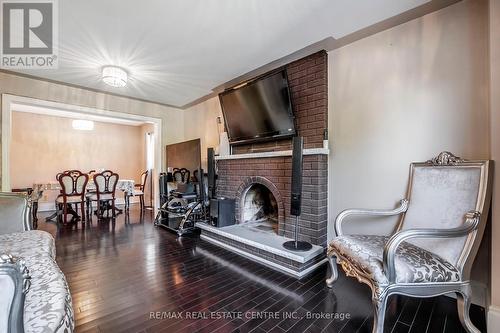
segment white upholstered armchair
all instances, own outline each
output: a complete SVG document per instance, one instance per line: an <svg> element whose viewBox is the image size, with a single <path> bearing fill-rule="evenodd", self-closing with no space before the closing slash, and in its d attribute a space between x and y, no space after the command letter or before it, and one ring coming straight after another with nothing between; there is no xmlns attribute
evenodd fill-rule
<svg viewBox="0 0 500 333"><path fill-rule="evenodd" d="M23 332L23 312L26 293L30 285L30 279L28 270L23 259L14 256L3 251L5 244L3 244L4 239L3 235L7 235L13 233L27 231L31 229L30 218L30 211L28 203L28 197L20 193L14 193L0 192L0 298L0 332Z"/></svg>
<svg viewBox="0 0 500 333"><path fill-rule="evenodd" d="M25 195L17 193L0 193L0 333L46 332L71 333L74 328L74 319L71 295L65 278L55 260L55 244L54 239L48 232L37 230L30 230L30 215L28 201Z"/></svg>
<svg viewBox="0 0 500 333"><path fill-rule="evenodd" d="M491 196L492 161L466 161L448 152L442 152L438 157L423 163L411 163L407 198L400 201L400 206L392 210L376 210L352 209L341 212L335 222L336 236L329 245L328 253L332 274L327 280L327 286L333 287L337 274L336 262L340 264L347 275L355 277L361 282L369 285L372 291L372 301L374 309L373 332L383 333L385 311L388 297L393 294L402 294L417 297L430 297L450 293L456 293L460 320L467 332L479 332L470 321L469 312L471 294L470 277L471 268L484 232ZM395 232L390 236L360 235L344 235L341 225L347 217L354 215L365 215L380 216L401 215Z"/></svg>

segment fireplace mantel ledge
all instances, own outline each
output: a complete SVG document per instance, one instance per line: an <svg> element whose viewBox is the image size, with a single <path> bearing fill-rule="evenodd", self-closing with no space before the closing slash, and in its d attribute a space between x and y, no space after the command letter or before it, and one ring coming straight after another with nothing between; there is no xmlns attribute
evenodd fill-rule
<svg viewBox="0 0 500 333"><path fill-rule="evenodd" d="M216 156L215 159L218 160L244 159L257 158L275 157L288 156L292 156L292 150L286 150L284 151L279 151L263 152L255 153L237 154L221 156ZM303 155L329 155L329 148L313 148L311 149L303 149Z"/></svg>

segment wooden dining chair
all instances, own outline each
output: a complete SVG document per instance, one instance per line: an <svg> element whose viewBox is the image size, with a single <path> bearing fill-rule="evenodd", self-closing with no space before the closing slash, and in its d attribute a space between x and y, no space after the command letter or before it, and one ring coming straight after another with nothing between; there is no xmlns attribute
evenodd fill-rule
<svg viewBox="0 0 500 333"><path fill-rule="evenodd" d="M115 201L116 199L115 192L116 194L116 188L119 178L118 174L110 170L106 170L99 173L94 174L93 179L96 187L96 191L88 198L92 201L97 201L97 214L100 219L103 215L104 210L112 209L112 216L115 217L116 215L115 211L116 209ZM108 204L111 202L111 205Z"/></svg>
<svg viewBox="0 0 500 333"><path fill-rule="evenodd" d="M148 176L149 171L147 170L141 174L141 183L139 184L135 184L134 187L133 193L127 192L125 194L125 200L126 210L128 211L130 207L130 197L135 196L139 197L140 201L140 204L141 212L143 211L145 206L144 199L144 195L145 187Z"/></svg>
<svg viewBox="0 0 500 333"><path fill-rule="evenodd" d="M62 211L57 215L63 215L63 220L66 225L67 222L68 204L80 205L82 217L82 221L85 221L85 193L88 180L88 175L78 170L70 170L58 175L57 179L61 187L61 194L57 197L56 202L57 205L62 205Z"/></svg>

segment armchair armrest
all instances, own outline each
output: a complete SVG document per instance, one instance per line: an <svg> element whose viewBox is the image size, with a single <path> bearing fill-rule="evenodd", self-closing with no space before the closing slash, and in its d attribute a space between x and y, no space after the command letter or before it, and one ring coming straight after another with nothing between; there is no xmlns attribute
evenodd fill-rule
<svg viewBox="0 0 500 333"><path fill-rule="evenodd" d="M471 232L477 229L480 219L481 213L477 211L470 211L465 214L465 223L459 227L447 229L410 229L401 231L394 234L388 241L384 248L383 257L383 263L384 271L390 283L394 283L396 278L395 269L395 255L397 247L404 241L413 238L450 238L466 236Z"/></svg>
<svg viewBox="0 0 500 333"><path fill-rule="evenodd" d="M11 332L20 333L24 332L23 318L24 312L24 304L25 296L30 286L30 278L28 270L25 265L24 260L12 256L7 254L0 254L0 290L2 290L0 297L0 331L5 332Z"/></svg>
<svg viewBox="0 0 500 333"><path fill-rule="evenodd" d="M400 204L397 208L393 209L350 209L342 211L337 217L335 221L335 231L338 236L343 235L342 224L344 219L350 216L359 216L363 215L376 216L388 216L397 215L406 212L408 205L408 201L409 200L405 199L400 200Z"/></svg>

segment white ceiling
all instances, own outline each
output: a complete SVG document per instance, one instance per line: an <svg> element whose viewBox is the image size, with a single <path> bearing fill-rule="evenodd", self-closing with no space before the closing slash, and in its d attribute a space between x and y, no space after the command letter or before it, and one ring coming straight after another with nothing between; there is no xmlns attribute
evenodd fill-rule
<svg viewBox="0 0 500 333"><path fill-rule="evenodd" d="M329 37L339 38L423 4L430 0L185 0L150 0L146 1L116 0L59 0L60 27L59 70L31 70L22 72L40 77L176 106L182 106L210 93L212 89L232 79L317 42ZM100 69L107 64L122 66L130 72L129 83L125 88L111 88L100 81Z"/></svg>

